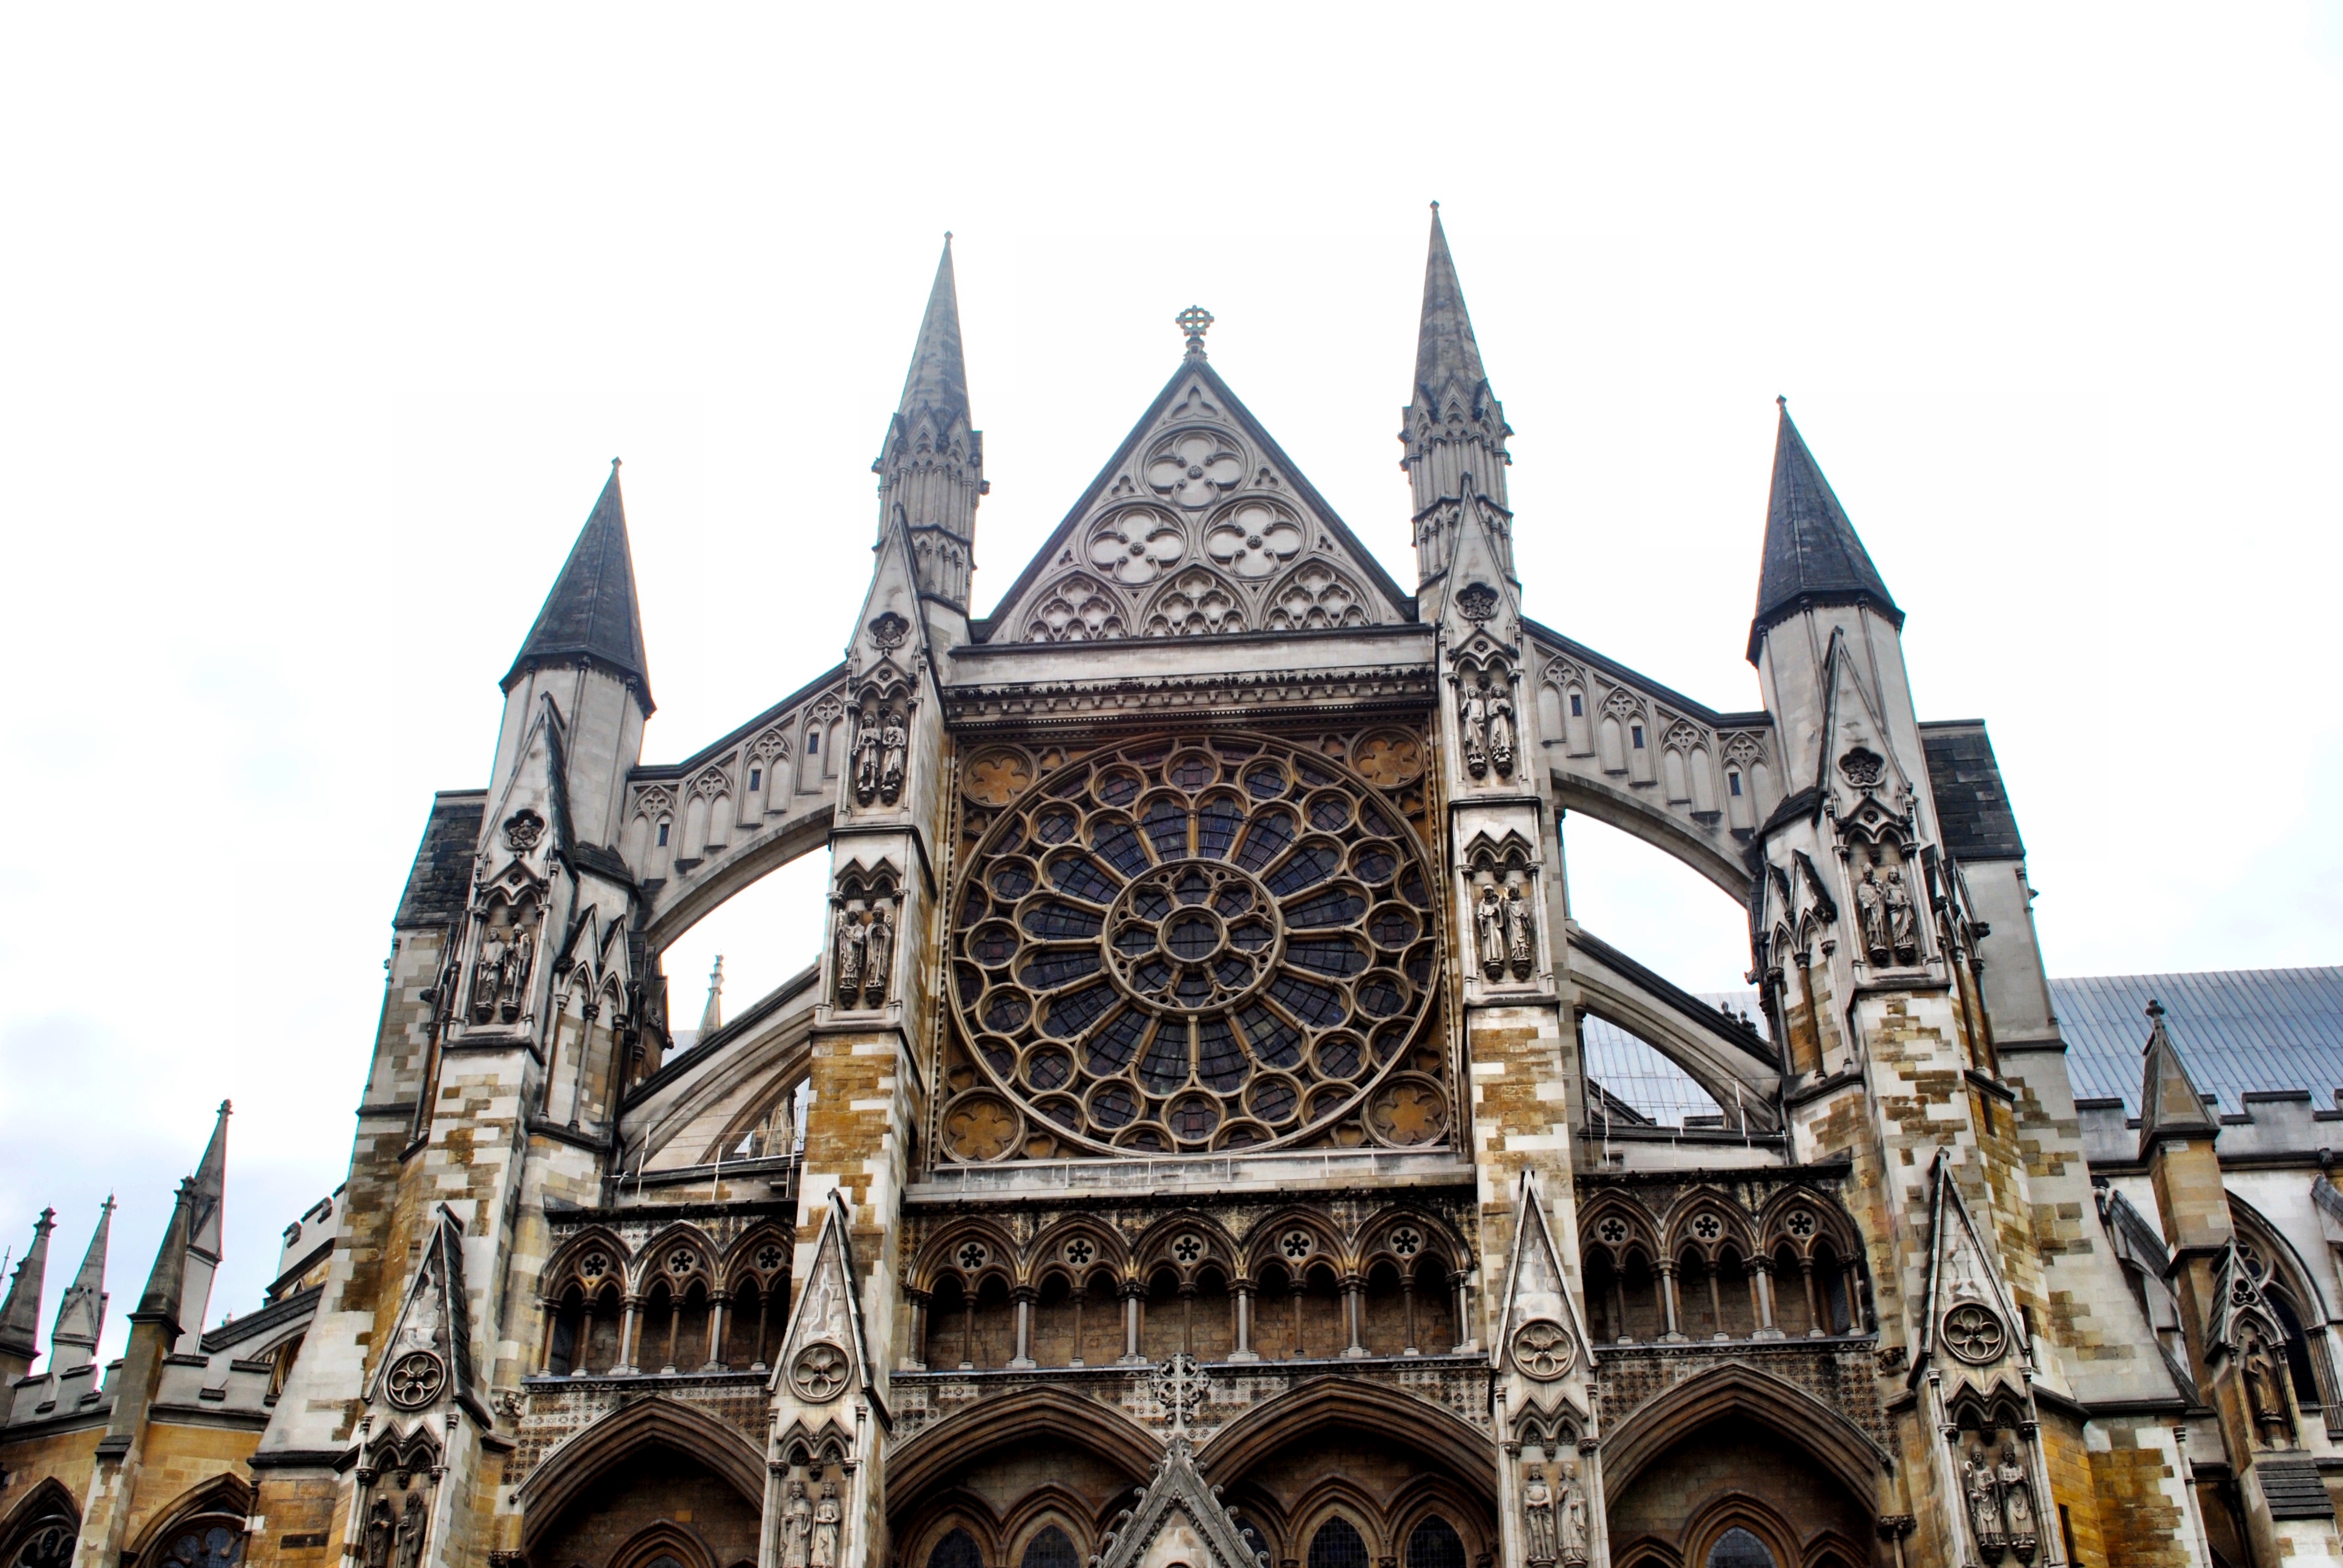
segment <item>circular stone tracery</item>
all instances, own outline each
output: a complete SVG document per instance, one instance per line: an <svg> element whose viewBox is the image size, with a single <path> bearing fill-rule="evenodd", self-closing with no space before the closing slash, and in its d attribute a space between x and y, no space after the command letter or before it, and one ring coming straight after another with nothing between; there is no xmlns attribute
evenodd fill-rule
<svg viewBox="0 0 2343 1568"><path fill-rule="evenodd" d="M1300 1137L1347 1113L1403 1061L1428 1012L1436 970L1429 872L1409 826L1364 780L1324 759L1261 737L1214 736L1208 744L1155 739L1101 753L1041 778L993 825L970 862L954 923L954 1000L963 1027L994 1086L1021 1106L1031 1124L1076 1144L1137 1151L1265 1147ZM967 1157L996 1157L1015 1145L1003 1123L1015 1114L990 1088L958 1096L944 1121L995 1131ZM1385 1140L1394 1134L1372 1116L1365 1125Z"/></svg>

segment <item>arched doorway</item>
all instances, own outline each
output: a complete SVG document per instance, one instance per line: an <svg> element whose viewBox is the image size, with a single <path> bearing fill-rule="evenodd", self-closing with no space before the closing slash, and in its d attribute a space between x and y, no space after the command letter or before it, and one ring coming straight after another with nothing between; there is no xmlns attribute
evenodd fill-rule
<svg viewBox="0 0 2343 1568"><path fill-rule="evenodd" d="M520 1483L518 1499L524 1512L523 1543L529 1562L587 1568L650 1568L662 1556L673 1558L679 1568L711 1568L757 1557L760 1533L765 1464L757 1447L746 1435L699 1408L669 1398L653 1398L609 1415L572 1438Z"/></svg>

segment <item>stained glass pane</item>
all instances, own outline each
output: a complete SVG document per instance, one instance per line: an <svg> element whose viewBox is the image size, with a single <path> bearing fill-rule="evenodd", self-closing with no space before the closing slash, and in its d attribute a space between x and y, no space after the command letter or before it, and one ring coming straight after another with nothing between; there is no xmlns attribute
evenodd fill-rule
<svg viewBox="0 0 2343 1568"><path fill-rule="evenodd" d="M1312 1542L1308 1556L1308 1568L1369 1568L1369 1557L1364 1542L1357 1529L1345 1520L1335 1516L1322 1525Z"/></svg>

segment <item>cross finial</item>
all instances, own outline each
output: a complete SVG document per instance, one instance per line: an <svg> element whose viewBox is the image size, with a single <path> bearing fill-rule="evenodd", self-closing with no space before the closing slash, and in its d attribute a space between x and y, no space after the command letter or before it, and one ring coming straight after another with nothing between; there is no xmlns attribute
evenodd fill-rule
<svg viewBox="0 0 2343 1568"><path fill-rule="evenodd" d="M1782 395L1777 395L1776 401L1777 407L1783 413L1786 414L1786 397Z"/></svg>
<svg viewBox="0 0 2343 1568"><path fill-rule="evenodd" d="M2165 1014L2166 1010L2159 1000L2152 998L2145 1010L2147 1015L2152 1019L2161 1019Z"/></svg>
<svg viewBox="0 0 2343 1568"><path fill-rule="evenodd" d="M1200 306L1192 305L1175 316L1175 323L1187 335L1186 348L1188 357L1201 359L1205 357L1204 336L1214 320L1212 314Z"/></svg>

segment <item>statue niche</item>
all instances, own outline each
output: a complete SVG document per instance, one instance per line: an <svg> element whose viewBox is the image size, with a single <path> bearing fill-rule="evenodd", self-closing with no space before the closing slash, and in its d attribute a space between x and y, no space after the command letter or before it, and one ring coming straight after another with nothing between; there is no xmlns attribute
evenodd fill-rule
<svg viewBox="0 0 2343 1568"><path fill-rule="evenodd" d="M894 971L902 899L892 866L885 863L875 869L851 868L841 876L832 897L833 926L830 948L833 995L837 1007L849 1010L875 1010L886 1005Z"/></svg>
<svg viewBox="0 0 2343 1568"><path fill-rule="evenodd" d="M1536 933L1536 870L1527 845L1517 834L1509 833L1502 845L1492 843L1485 835L1476 838L1467 851L1469 901L1474 955L1483 979L1492 983L1528 983L1534 979L1538 968Z"/></svg>
<svg viewBox="0 0 2343 1568"><path fill-rule="evenodd" d="M1970 1395L1955 1417L1953 1443L1963 1512L1969 1523L1980 1560L1991 1565L2009 1561L2031 1565L2040 1548L2038 1497L2026 1457L2032 1432L2017 1407L2006 1398L1997 1399L1989 1410Z"/></svg>
<svg viewBox="0 0 2343 1568"><path fill-rule="evenodd" d="M440 1460L427 1435L418 1430L402 1443L394 1433L377 1443L357 1472L362 1517L357 1554L363 1568L420 1568L428 1539L434 1473Z"/></svg>
<svg viewBox="0 0 2343 1568"><path fill-rule="evenodd" d="M850 769L854 800L861 806L899 804L906 778L911 705L909 689L874 687L865 691L855 706Z"/></svg>
<svg viewBox="0 0 2343 1568"><path fill-rule="evenodd" d="M538 910L533 896L525 895L512 902L499 895L474 913L479 934L474 957L467 1009L472 1023L516 1022L526 1009L537 943Z"/></svg>
<svg viewBox="0 0 2343 1568"><path fill-rule="evenodd" d="M1461 752L1468 773L1478 781L1493 773L1498 779L1510 779L1515 771L1519 737L1513 672L1503 658L1493 655L1480 665L1461 664L1453 678L1457 688L1456 706Z"/></svg>

